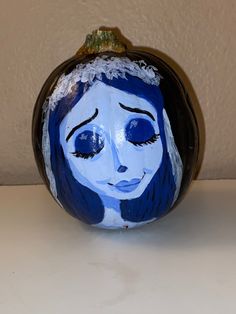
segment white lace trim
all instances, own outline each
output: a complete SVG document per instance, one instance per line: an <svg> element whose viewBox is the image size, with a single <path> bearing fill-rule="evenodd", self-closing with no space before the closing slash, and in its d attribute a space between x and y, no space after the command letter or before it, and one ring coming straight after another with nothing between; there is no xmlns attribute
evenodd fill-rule
<svg viewBox="0 0 236 314"><path fill-rule="evenodd" d="M67 75L62 75L59 79L55 88L51 96L47 100L45 104L45 110L49 109L54 110L58 101L67 95L72 92L73 88L77 82L87 83L91 86L95 79L102 80L102 73L109 79L117 78L122 77L120 78L127 79L126 74L137 77L144 81L145 83L158 86L160 83L161 76L158 72L157 68L151 65L147 65L143 60L137 61L132 61L126 57L115 57L103 56L101 57L97 57L93 60L87 63L83 64L78 64L74 70Z"/></svg>

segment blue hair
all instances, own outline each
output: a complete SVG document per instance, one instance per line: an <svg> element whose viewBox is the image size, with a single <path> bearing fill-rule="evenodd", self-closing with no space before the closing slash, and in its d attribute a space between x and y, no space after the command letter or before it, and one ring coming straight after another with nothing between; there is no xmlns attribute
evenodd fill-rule
<svg viewBox="0 0 236 314"><path fill-rule="evenodd" d="M157 112L158 122L163 148L163 155L161 165L141 196L139 198L128 200L121 200L120 203L121 216L124 220L134 222L139 222L161 217L169 211L173 201L176 187L172 171L172 167L167 148L164 126L163 109L164 103L160 88L154 85L149 85L145 83L139 78L126 74L127 79L121 78L114 78L110 80L103 75L101 81L105 84L145 99L151 103ZM55 109L50 112L48 130L50 139L51 161L51 167L55 178L57 194L57 198L65 209L73 216L89 224L96 224L102 221L104 217L104 206L98 194L78 182L73 175L60 143L59 128L62 121L66 115L77 103L89 87L87 83L78 82L75 89L76 91L73 95L69 94L58 102Z"/></svg>

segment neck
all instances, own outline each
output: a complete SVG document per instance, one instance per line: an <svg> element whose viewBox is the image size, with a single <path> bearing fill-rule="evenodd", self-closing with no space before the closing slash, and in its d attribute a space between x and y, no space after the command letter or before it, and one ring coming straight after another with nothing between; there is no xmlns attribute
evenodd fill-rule
<svg viewBox="0 0 236 314"><path fill-rule="evenodd" d="M102 201L105 208L111 208L118 212L120 212L120 200L107 196L103 195L100 196Z"/></svg>

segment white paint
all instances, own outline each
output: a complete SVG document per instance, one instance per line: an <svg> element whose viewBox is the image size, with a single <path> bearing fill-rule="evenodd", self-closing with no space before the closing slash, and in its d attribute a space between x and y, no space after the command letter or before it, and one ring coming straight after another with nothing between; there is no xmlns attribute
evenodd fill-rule
<svg viewBox="0 0 236 314"><path fill-rule="evenodd" d="M77 82L87 83L91 86L96 79L100 80L103 73L107 78L111 80L119 77L126 78L126 74L137 77L144 81L145 83L158 86L159 85L161 76L158 74L158 70L154 66L148 65L143 61L132 61L126 57L109 57L104 55L101 57L97 57L89 62L83 64L83 63L78 64L72 72L67 75L62 75L58 81L56 86L52 94L47 102L51 110L55 110L54 109L56 105L59 100L67 95L72 92L73 88Z"/></svg>

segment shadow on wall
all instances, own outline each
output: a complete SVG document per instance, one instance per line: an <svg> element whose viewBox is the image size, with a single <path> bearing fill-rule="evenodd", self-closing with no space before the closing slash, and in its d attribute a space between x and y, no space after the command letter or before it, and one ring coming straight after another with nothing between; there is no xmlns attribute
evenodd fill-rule
<svg viewBox="0 0 236 314"><path fill-rule="evenodd" d="M203 114L196 94L192 85L188 77L182 68L174 60L164 53L156 49L144 46L133 46L131 42L126 38L124 36L121 32L118 27L112 28L103 26L98 29L105 30L113 30L117 35L120 40L126 45L129 50L133 50L138 51L138 50L149 53L160 58L170 66L181 80L184 87L187 93L187 96L190 100L191 105L192 103L193 110L196 116L197 120L197 124L199 132L199 151L197 163L195 172L194 179L196 179L200 171L202 163L204 156L206 137L205 126Z"/></svg>

